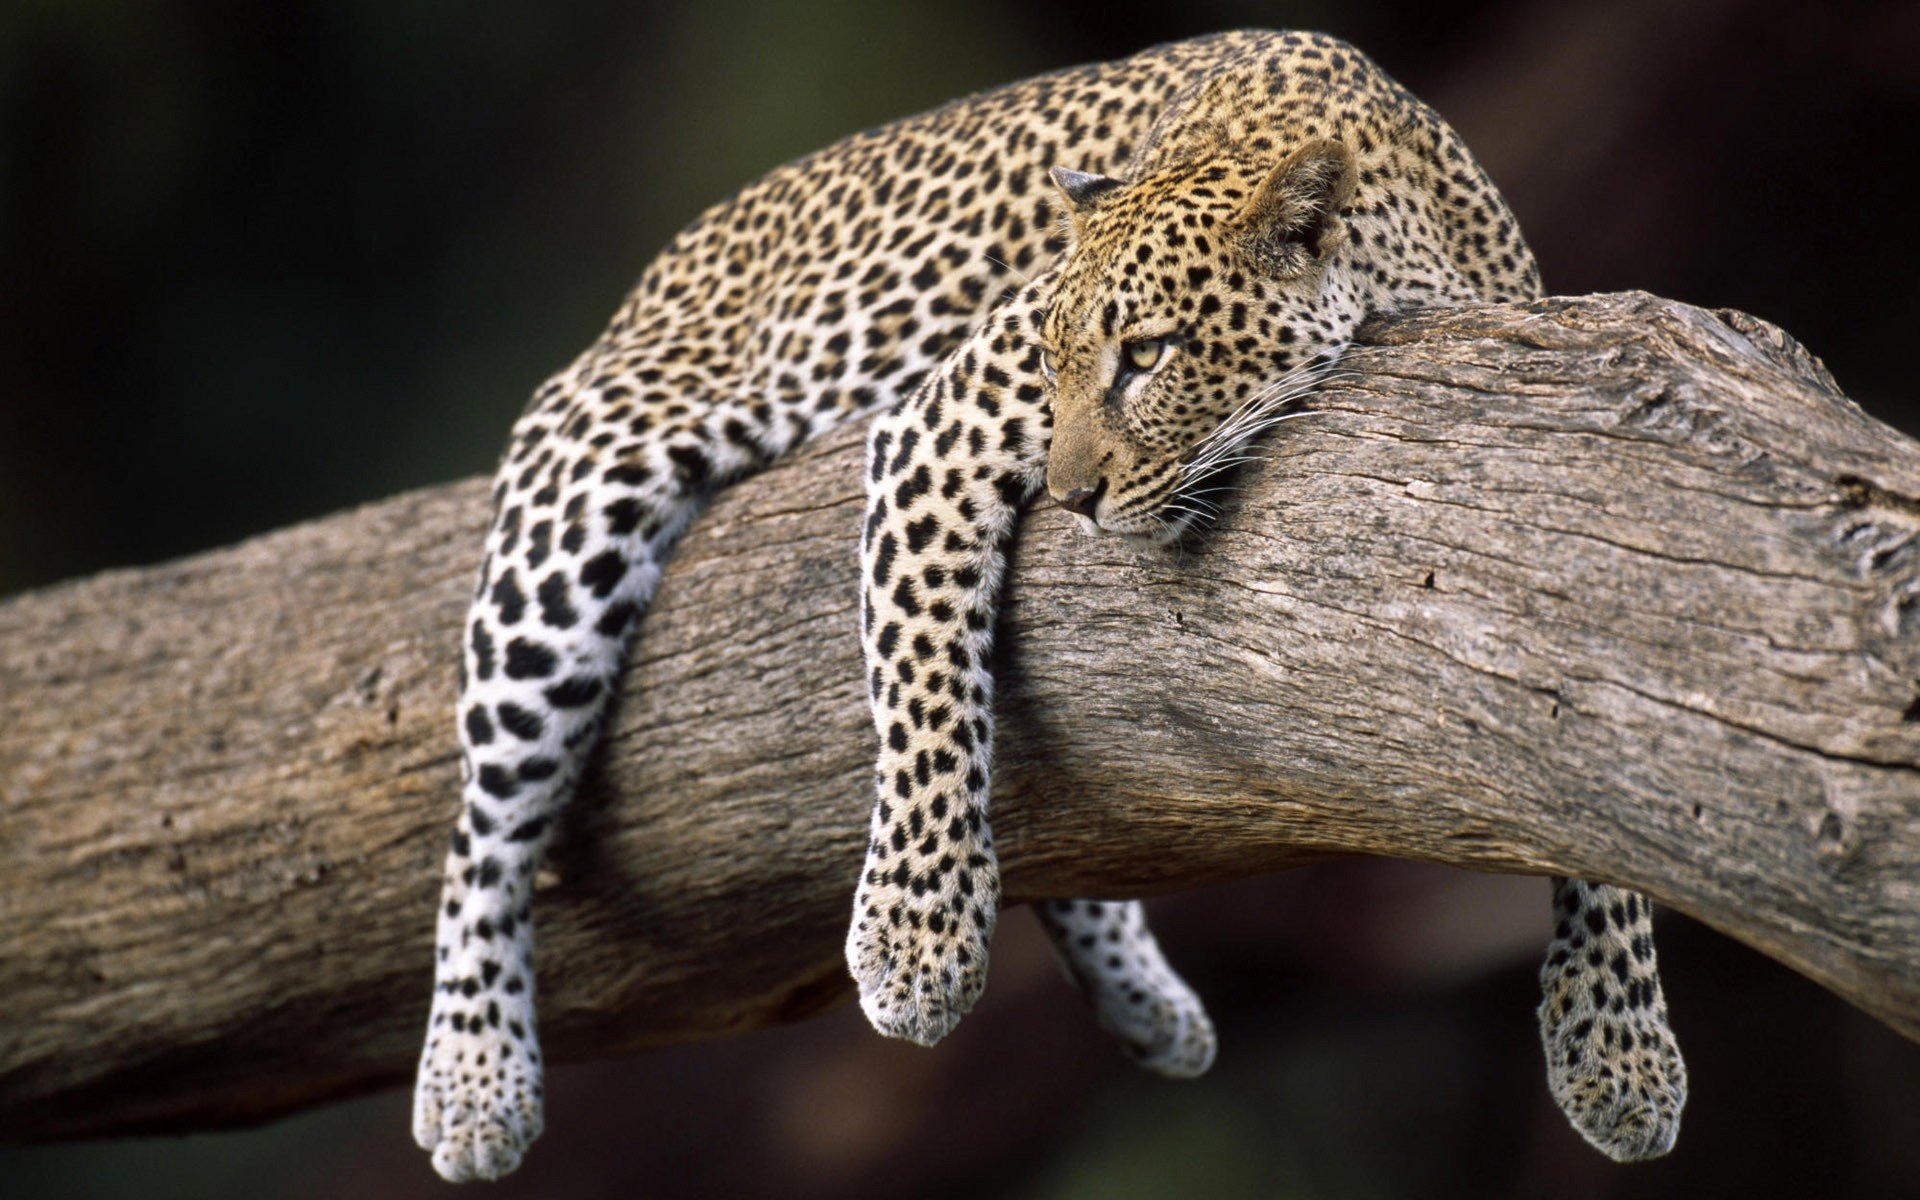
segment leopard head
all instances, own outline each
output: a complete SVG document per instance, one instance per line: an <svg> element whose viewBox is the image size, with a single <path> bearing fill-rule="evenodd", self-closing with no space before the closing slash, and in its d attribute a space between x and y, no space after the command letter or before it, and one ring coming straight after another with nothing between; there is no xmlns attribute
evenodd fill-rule
<svg viewBox="0 0 1920 1200"><path fill-rule="evenodd" d="M1350 229L1343 211L1356 188L1353 155L1339 142L1316 139L1269 165L1230 159L1169 167L1130 182L1055 168L1053 175L1075 230L1074 244L1062 264L1042 332L1042 362L1052 388L1053 428L1046 483L1052 496L1092 529L1155 542L1176 538L1198 511L1182 494L1232 453L1301 382L1296 369L1338 353L1365 312L1361 281L1347 268Z"/></svg>

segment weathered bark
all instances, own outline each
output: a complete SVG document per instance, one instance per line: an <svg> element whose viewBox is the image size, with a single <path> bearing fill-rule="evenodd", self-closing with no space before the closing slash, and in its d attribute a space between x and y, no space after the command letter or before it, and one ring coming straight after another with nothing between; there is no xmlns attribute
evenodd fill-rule
<svg viewBox="0 0 1920 1200"><path fill-rule="evenodd" d="M1498 871L1566 873L1631 884L1788 963L1904 1032L1920 1034L1920 446L1861 413L1793 341L1753 319L1627 294L1428 314L1378 324L1307 418L1286 426L1210 538L1181 552L1143 553L1079 534L1052 508L1030 517L1007 604L996 824L1011 898L1162 891L1344 854L1386 854ZM484 484L474 480L397 498L171 565L102 575L0 604L0 1133L36 1137L227 1124L402 1080L411 1069L428 999L431 914L458 788L450 706L457 637L484 517ZM810 1014L850 995L838 950L866 825L870 736L854 623L862 435L850 429L722 498L685 540L633 651L622 705L539 912L546 1041L561 1059L725 1034Z"/></svg>

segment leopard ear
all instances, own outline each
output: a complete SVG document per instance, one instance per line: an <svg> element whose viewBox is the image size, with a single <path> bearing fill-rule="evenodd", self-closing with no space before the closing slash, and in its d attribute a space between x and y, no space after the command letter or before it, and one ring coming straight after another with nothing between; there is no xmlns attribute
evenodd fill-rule
<svg viewBox="0 0 1920 1200"><path fill-rule="evenodd" d="M1069 215L1076 219L1100 206L1116 191L1125 186L1124 181L1114 177L1083 172L1055 165L1048 173L1066 203Z"/></svg>
<svg viewBox="0 0 1920 1200"><path fill-rule="evenodd" d="M1269 171L1237 217L1246 245L1256 259L1280 275L1317 269L1347 237L1347 226L1340 212L1351 198L1357 181L1352 153L1340 142L1322 139L1305 143Z"/></svg>

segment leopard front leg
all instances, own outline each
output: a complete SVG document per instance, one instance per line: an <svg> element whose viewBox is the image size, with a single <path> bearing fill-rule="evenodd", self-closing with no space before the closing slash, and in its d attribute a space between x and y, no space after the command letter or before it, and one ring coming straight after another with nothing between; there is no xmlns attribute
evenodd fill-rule
<svg viewBox="0 0 1920 1200"><path fill-rule="evenodd" d="M863 633L879 752L870 839L846 949L864 1011L876 1030L922 1044L937 1042L969 1010L981 991L1001 891L987 808L993 736L991 654L996 600L1007 548L1020 509L1040 487L1048 423L1030 328L1031 288L994 314L901 408L877 422L869 444L869 498L862 553Z"/></svg>
<svg viewBox="0 0 1920 1200"><path fill-rule="evenodd" d="M877 798L846 951L867 1018L880 1032L929 1045L949 1031L980 995L999 898L998 870L987 813L993 736L991 652L999 588L1016 517L1042 484L1051 423L1037 345L1038 322L1051 284L1050 275L1035 281L996 311L899 410L877 422L870 441L868 514L863 540L863 633L879 750ZM1136 903L1076 901L1072 909L1042 908L1042 922L1071 976L1082 986L1100 1022L1148 1067L1172 1075L1198 1074L1212 1061L1213 1031L1197 998L1165 963Z"/></svg>
<svg viewBox="0 0 1920 1200"><path fill-rule="evenodd" d="M1643 895L1616 887L1563 878L1553 879L1554 936L1540 974L1543 994L1539 1015L1552 1095L1575 1127L1592 1145L1617 1161L1643 1160L1666 1154L1675 1143L1688 1088L1686 1069L1668 1020L1653 940L1651 902Z"/></svg>
<svg viewBox="0 0 1920 1200"><path fill-rule="evenodd" d="M1192 1078L1204 1073L1215 1059L1215 1031L1200 999L1169 964L1146 923L1143 906L1137 901L1064 900L1035 903L1034 910L1065 972L1092 1005L1098 1024L1119 1041L1125 1052L1143 1067L1172 1078Z"/></svg>

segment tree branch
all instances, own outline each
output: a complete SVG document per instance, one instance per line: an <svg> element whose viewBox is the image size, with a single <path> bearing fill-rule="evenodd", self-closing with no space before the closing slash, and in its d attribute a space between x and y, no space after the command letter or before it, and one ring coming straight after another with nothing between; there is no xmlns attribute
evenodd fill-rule
<svg viewBox="0 0 1920 1200"><path fill-rule="evenodd" d="M1360 376L1327 389L1277 438L1205 543L1159 554L1081 536L1050 507L1029 519L1006 607L996 828L1010 896L1116 895L1187 887L1339 854L1386 854L1496 871L1568 873L1630 884L1774 956L1920 1039L1920 446L1864 415L1799 346L1764 323L1631 294L1439 312L1377 324L1349 361ZM484 521L485 485L473 480L397 498L174 564L102 575L0 604L0 1133L27 1138L229 1124L400 1081L411 1071L428 1002L432 908L458 794L451 708L456 646ZM728 493L685 539L631 655L624 699L541 901L544 1035L557 1059L721 1035L808 1015L851 995L838 952L864 836L871 738L854 622L862 434L848 430Z"/></svg>

